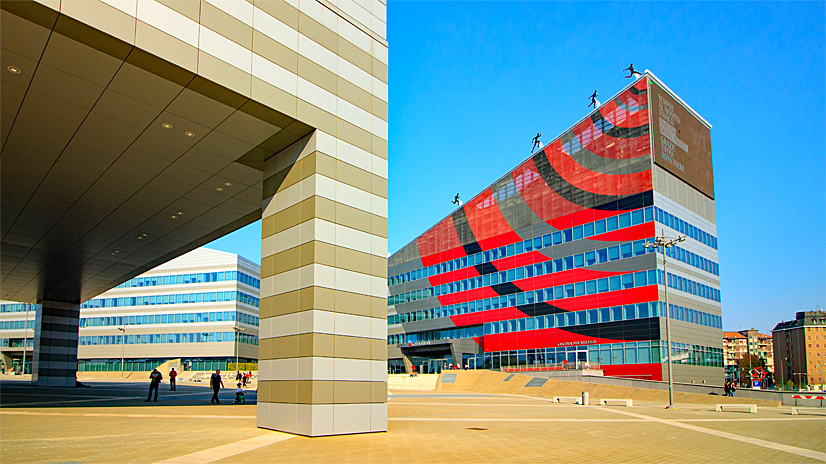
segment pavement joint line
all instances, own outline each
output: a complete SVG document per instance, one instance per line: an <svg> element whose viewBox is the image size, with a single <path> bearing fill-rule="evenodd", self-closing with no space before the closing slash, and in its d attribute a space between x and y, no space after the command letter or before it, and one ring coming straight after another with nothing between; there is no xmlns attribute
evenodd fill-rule
<svg viewBox="0 0 826 464"><path fill-rule="evenodd" d="M176 431L178 432L144 433L114 435L90 436L57 437L41 438L9 439L4 439L0 441L1 443L22 442L31 442L56 441L89 440L102 440L114 438L119 438L137 436L141 437L156 436L164 436L172 434L189 434L194 433L191 431Z"/></svg>
<svg viewBox="0 0 826 464"><path fill-rule="evenodd" d="M193 415L171 414L125 414L103 413L48 413L21 411L0 411L0 415L21 415L44 416L69 416L92 417L130 417L137 418L144 417L185 419L187 418L202 419L208 419L212 418L221 419L256 419L256 416L220 415Z"/></svg>
<svg viewBox="0 0 826 464"><path fill-rule="evenodd" d="M605 407L600 409L614 413L647 420L677 427L697 432L763 447L796 455L826 462L826 453L801 448L769 441L706 428L683 423L678 419L663 419ZM715 420L710 418L709 423Z"/></svg>
<svg viewBox="0 0 826 464"><path fill-rule="evenodd" d="M452 422L469 422L473 421L496 422L610 422L615 423L638 422L647 422L647 420L641 419L563 419L541 418L468 418L459 417L455 418L436 417L432 418L424 417L404 417L400 418L388 418L388 421L429 421Z"/></svg>
<svg viewBox="0 0 826 464"><path fill-rule="evenodd" d="M144 396L134 396L130 397L97 397L94 399L72 400L41 402L17 403L8 406L12 406L16 407L23 406L35 406L51 404L79 403L84 402L111 401L127 400L144 399ZM207 392L192 393L171 395L168 397L177 398L177 397L194 396L212 394L212 390ZM167 396L165 395L160 397Z"/></svg>
<svg viewBox="0 0 826 464"><path fill-rule="evenodd" d="M234 456L295 437L294 435L278 432L271 432L267 434L236 442L188 454L157 462L156 464L206 464Z"/></svg>

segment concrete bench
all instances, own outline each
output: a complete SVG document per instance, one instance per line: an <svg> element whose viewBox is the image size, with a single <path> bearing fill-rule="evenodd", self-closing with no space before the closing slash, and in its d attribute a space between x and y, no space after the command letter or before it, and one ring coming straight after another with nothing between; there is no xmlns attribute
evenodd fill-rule
<svg viewBox="0 0 826 464"><path fill-rule="evenodd" d="M792 406L790 413L792 415L799 415L801 411L812 411L822 414L826 413L826 408L818 407L806 407Z"/></svg>
<svg viewBox="0 0 826 464"><path fill-rule="evenodd" d="M621 403L626 407L632 407L633 405L633 400L631 399L600 399L600 405L603 406L608 406L608 402L615 403Z"/></svg>
<svg viewBox="0 0 826 464"><path fill-rule="evenodd" d="M578 404L581 399L580 397L553 397L553 402L558 403L565 403L571 401L575 404Z"/></svg>
<svg viewBox="0 0 826 464"><path fill-rule="evenodd" d="M757 413L757 404L715 404L715 412L723 412L724 408L728 409L735 408L748 408L749 413Z"/></svg>

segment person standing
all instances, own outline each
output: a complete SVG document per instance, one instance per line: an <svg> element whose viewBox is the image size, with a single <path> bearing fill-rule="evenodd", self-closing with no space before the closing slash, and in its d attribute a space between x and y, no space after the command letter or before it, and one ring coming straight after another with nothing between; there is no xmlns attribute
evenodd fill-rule
<svg viewBox="0 0 826 464"><path fill-rule="evenodd" d="M6 372L6 367L5 363L2 363L2 374L5 374Z"/></svg>
<svg viewBox="0 0 826 464"><path fill-rule="evenodd" d="M157 402L158 394L158 388L163 378L161 373L157 369L153 369L149 377L150 379L149 395L145 402L151 401L153 389L154 391L154 402Z"/></svg>
<svg viewBox="0 0 826 464"><path fill-rule="evenodd" d="M177 373L174 367L173 367L169 373L170 385L170 390L172 391L176 391L176 381Z"/></svg>
<svg viewBox="0 0 826 464"><path fill-rule="evenodd" d="M211 403L216 404L220 404L218 396L219 389L224 387L220 373L220 368L216 372L211 375L210 385L214 393L211 399Z"/></svg>

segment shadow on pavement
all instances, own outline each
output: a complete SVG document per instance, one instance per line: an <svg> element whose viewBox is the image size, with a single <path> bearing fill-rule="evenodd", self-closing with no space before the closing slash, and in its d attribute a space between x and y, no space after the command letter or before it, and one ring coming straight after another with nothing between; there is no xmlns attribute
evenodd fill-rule
<svg viewBox="0 0 826 464"><path fill-rule="evenodd" d="M30 408L115 407L162 406L166 405L183 406L196 406L211 405L212 391L205 386L182 384L178 383L176 391L170 391L169 383L165 382L159 386L158 402L145 402L149 391L149 382L121 382L87 381L82 382L88 387L40 387L31 385L28 381L10 380L0 380L0 408ZM220 390L219 397L221 405L232 405L235 399L235 387ZM245 404L254 405L257 401L257 394L255 390L245 390Z"/></svg>

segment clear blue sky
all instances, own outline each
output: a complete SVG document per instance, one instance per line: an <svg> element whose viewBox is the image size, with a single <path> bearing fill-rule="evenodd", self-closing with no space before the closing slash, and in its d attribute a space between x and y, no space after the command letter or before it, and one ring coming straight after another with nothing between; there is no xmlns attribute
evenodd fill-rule
<svg viewBox="0 0 826 464"><path fill-rule="evenodd" d="M546 143L587 113L588 96L595 89L607 98L628 83L621 72L632 60L638 69L650 69L715 127L712 131L724 331L755 327L765 332L797 311L825 307L826 221L824 111L826 107L824 2L571 3L425 2L389 1L387 14L390 51L390 186L389 250L393 253L454 210L450 202L457 191L467 200L529 156L533 134L541 132ZM260 261L260 226L259 222L209 245Z"/></svg>

